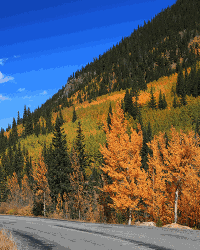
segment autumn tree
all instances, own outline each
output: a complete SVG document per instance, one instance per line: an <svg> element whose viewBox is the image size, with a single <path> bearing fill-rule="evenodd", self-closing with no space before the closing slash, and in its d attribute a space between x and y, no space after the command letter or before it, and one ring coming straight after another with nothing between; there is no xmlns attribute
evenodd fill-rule
<svg viewBox="0 0 200 250"><path fill-rule="evenodd" d="M8 199L8 203L12 204L17 207L21 206L22 204L22 200L20 187L18 183L17 173L16 175L15 171L12 176L13 177L7 178L7 179L9 191Z"/></svg>
<svg viewBox="0 0 200 250"><path fill-rule="evenodd" d="M111 128L110 132L104 121L104 128L106 132L108 147L100 145L100 150L103 156L105 163L101 169L111 177L113 181L113 183L109 185L104 185L103 189L99 188L101 191L109 193L114 203L109 206L119 209L123 210L128 208L129 212L129 221L128 223L130 226L131 222L132 210L140 210L137 206L140 198L142 197L146 200L147 178L145 171L140 169L141 163L141 159L140 152L142 145L143 140L140 125L138 125L138 133L131 128L131 134L130 139L127 130L127 121L125 120L123 111L120 107L118 102L117 105L117 112L112 115L111 122Z"/></svg>
<svg viewBox="0 0 200 250"><path fill-rule="evenodd" d="M84 210L84 192L85 194L84 187L84 178L82 170L81 172L80 164L77 153L76 152L74 148L73 147L72 165L72 169L73 173L71 174L70 175L70 181L71 187L72 189L70 194L71 202L71 206L73 206L78 213L79 221L81 218L81 212L85 211Z"/></svg>
<svg viewBox="0 0 200 250"><path fill-rule="evenodd" d="M154 173L153 168L157 171L161 172L161 169L165 174L161 174L160 177L163 175L166 182L166 189L168 186L168 191L166 192L166 196L163 193L163 197L159 196L156 202L158 205L160 200L160 210L161 208L161 202L167 197L167 193L171 192L171 200L170 198L170 194L168 194L168 205L173 197L174 203L174 210L173 209L172 205L168 207L168 210L174 211L174 217L174 222L177 223L178 195L179 191L186 190L185 188L188 183L188 180L196 181L197 175L197 171L199 170L200 156L199 139L198 135L195 140L195 132L190 132L186 135L181 130L179 134L172 125L171 132L171 139L168 143L168 145L166 148L166 143L164 138L164 134L161 133L157 142L148 143L153 152L153 157L150 157L149 162L149 171ZM164 185L160 184L158 186L163 188L162 192L165 192ZM182 207L179 207L180 211L182 210ZM158 157L154 157L157 153ZM160 183L162 178L159 179L159 181ZM159 141L159 150L158 147L158 143ZM154 196L158 195L154 193ZM170 213L170 218L172 215Z"/></svg>
<svg viewBox="0 0 200 250"><path fill-rule="evenodd" d="M50 206L51 202L50 191L47 178L47 168L44 162L44 159L40 152L38 163L37 163L33 161L33 165L35 165L32 176L33 176L34 180L33 188L34 192L35 200L35 210L38 205L43 203L44 207L44 217L45 215L45 205Z"/></svg>
<svg viewBox="0 0 200 250"><path fill-rule="evenodd" d="M23 177L22 181L22 185L21 192L22 202L23 206L28 206L32 207L33 203L33 192L30 187L29 185L29 181L27 176L26 173Z"/></svg>

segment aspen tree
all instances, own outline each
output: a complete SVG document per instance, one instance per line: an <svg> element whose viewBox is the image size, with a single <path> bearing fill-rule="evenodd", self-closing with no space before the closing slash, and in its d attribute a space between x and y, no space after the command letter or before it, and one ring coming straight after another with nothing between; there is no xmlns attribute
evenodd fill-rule
<svg viewBox="0 0 200 250"><path fill-rule="evenodd" d="M39 162L36 164L35 164L33 160L33 166L34 164L37 166L35 167L34 168L33 173L32 175L34 179L34 183L33 187L35 194L36 198L36 202L44 202L44 216L45 214L45 205L50 205L51 203L50 191L47 178L46 176L47 172L47 168L44 162L44 159L40 152L39 154Z"/></svg>
<svg viewBox="0 0 200 250"><path fill-rule="evenodd" d="M174 199L174 222L177 223L178 194L179 190L185 190L186 193L186 187L191 179L194 183L197 179L200 163L200 152L199 143L200 141L198 136L196 140L193 132L189 132L188 134L184 134L181 130L179 134L176 130L172 125L171 130L171 135L172 139L168 143L167 149L164 142L164 134L160 133L159 141L160 145L160 151L162 155L162 161L154 159L154 163L151 165L157 166L156 170L160 168L165 171L165 177L164 179L171 183L170 188L167 183L168 189L172 192ZM157 148L153 148L152 143L148 143L150 147L152 147L153 154L156 152ZM148 161L153 162L152 157ZM182 210L181 206L179 210Z"/></svg>
<svg viewBox="0 0 200 250"><path fill-rule="evenodd" d="M108 192L114 204L110 204L110 206L121 210L125 209L129 209L129 221L128 223L130 226L131 222L132 210L140 210L137 206L139 201L141 197L146 200L147 196L147 189L148 185L147 176L146 172L140 168L142 164L141 163L141 158L140 153L142 145L143 140L142 133L140 125L138 125L138 133L131 127L131 134L130 139L126 130L127 128L127 121L125 120L123 111L120 107L119 101L117 104L117 112L112 115L111 119L110 132L104 120L104 129L106 133L107 139L107 147L100 145L100 150L103 156L105 162L104 166L100 168L112 178L113 182L112 184L106 185L104 187L99 189L104 192Z"/></svg>

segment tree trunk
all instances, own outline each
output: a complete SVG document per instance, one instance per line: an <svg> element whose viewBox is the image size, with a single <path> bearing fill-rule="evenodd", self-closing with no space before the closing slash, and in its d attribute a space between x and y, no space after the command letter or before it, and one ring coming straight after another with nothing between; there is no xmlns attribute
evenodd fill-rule
<svg viewBox="0 0 200 250"><path fill-rule="evenodd" d="M174 217L175 219L174 218L174 223L177 223L177 213L178 199L178 187L175 193L175 206Z"/></svg>
<svg viewBox="0 0 200 250"><path fill-rule="evenodd" d="M131 207L129 210L129 218L128 225L131 225Z"/></svg>

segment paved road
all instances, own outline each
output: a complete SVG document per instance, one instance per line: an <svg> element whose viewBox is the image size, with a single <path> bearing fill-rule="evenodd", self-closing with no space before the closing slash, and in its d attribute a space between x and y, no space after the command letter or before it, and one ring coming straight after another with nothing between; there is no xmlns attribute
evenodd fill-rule
<svg viewBox="0 0 200 250"><path fill-rule="evenodd" d="M33 250L37 249L44 250L67 250L115 250L121 249L125 250L134 249L138 249L143 250L148 249L169 250L176 249L187 250L192 249L190 250L200 249L200 231L196 230L182 230L166 228L161 228L141 226L133 226L123 225L107 224L72 222L62 220L27 217L0 215L0 229L3 228L8 229L12 234L20 250L23 249Z"/></svg>

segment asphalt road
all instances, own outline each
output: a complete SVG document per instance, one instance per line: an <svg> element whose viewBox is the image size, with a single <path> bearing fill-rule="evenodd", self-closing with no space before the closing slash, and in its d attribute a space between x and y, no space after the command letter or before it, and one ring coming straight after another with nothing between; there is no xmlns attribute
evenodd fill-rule
<svg viewBox="0 0 200 250"><path fill-rule="evenodd" d="M161 228L142 226L130 226L126 225L104 224L92 223L72 222L64 220L48 219L29 217L25 217L4 215L0 215L0 229L5 228L11 232L16 243L17 243L18 249L26 249L31 250L35 249L46 250L62 250L66 249L77 250L111 250L124 249L122 250L135 249L141 249L139 250L148 249L169 250L176 249L187 250L192 249L190 250L200 249L200 231L196 230L190 230L182 229L182 230L166 228Z"/></svg>

